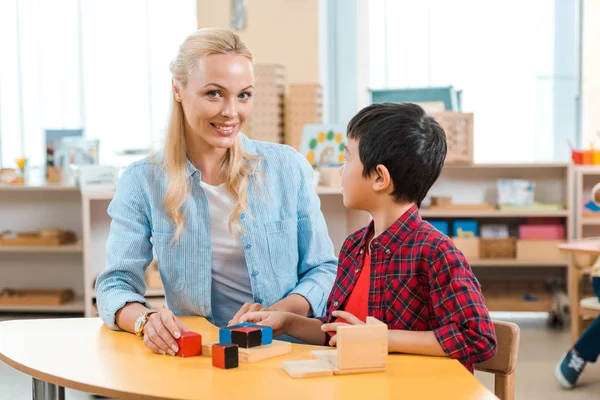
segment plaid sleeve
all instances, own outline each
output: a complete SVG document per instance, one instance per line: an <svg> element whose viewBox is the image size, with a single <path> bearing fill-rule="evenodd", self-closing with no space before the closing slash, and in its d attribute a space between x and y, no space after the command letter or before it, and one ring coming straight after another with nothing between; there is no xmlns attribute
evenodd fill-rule
<svg viewBox="0 0 600 400"><path fill-rule="evenodd" d="M470 365L484 361L493 357L496 352L496 340L495 331L481 292L480 286L462 253L450 244L441 244L439 248L439 255L431 266L429 276L431 296L436 317L440 326L433 331L438 341L448 356L457 359L464 364Z"/></svg>

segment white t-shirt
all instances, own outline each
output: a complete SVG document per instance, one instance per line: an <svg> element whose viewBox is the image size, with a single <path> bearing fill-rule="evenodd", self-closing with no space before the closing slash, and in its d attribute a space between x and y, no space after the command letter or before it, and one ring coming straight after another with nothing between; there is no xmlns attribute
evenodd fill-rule
<svg viewBox="0 0 600 400"><path fill-rule="evenodd" d="M253 297L249 273L239 233L229 231L228 220L235 206L235 201L233 197L228 191L225 185L213 186L201 181L201 185L204 190L208 201L210 220L212 260L212 291L211 289L213 322L216 326L224 327L245 302L253 302Z"/></svg>

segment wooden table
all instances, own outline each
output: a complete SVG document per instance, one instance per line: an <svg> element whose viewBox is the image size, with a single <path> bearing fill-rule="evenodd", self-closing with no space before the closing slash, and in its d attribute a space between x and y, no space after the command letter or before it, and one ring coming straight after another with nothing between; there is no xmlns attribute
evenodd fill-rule
<svg viewBox="0 0 600 400"><path fill-rule="evenodd" d="M568 291L570 302L571 328L572 343L574 344L582 334L582 326L583 318L590 318L598 315L598 311L583 309L580 307L581 287L581 280L585 269L590 267L584 263L580 263L576 262L576 257L583 255L596 256L600 256L600 238L596 237L592 238L576 239L563 244L559 245L560 249L569 253L568 272Z"/></svg>
<svg viewBox="0 0 600 400"><path fill-rule="evenodd" d="M214 368L209 357L182 358L156 355L145 348L141 339L129 333L111 331L97 318L75 318L71 319L19 320L0 322L0 359L16 369L33 377L34 399L64 399L64 387L120 399L239 399L246 398L286 400L299 399L385 399L392 398L497 399L478 380L456 361L446 358L404 355L390 355L387 372L293 380L280 368L283 360L312 358L309 351L320 348L316 346L294 345L291 354L252 364L241 364L238 369L224 370ZM193 330L203 335L203 343L218 339L218 329L200 317L183 317L184 322Z"/></svg>

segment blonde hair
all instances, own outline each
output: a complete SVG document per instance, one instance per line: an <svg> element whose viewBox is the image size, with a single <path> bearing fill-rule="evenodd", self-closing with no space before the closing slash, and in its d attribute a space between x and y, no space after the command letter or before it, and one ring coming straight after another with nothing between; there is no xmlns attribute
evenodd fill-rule
<svg viewBox="0 0 600 400"><path fill-rule="evenodd" d="M184 113L182 104L175 99L175 95L172 91L172 104L167 129L164 152L164 163L168 176L168 183L165 199L165 206L166 212L176 226L175 241L179 238L185 226L182 210L190 190L189 185L187 167L187 151L185 137ZM180 47L177 55L170 65L173 80L183 88L187 87L189 75L199 58L216 54L237 54L253 60L251 52L237 34L225 29L205 28L197 31L187 37ZM259 158L248 154L243 151L239 136L232 147L227 150L220 172L226 179L226 187L236 201L234 209L229 218L229 230L241 231L239 219L247 204L247 194L250 177L257 171Z"/></svg>

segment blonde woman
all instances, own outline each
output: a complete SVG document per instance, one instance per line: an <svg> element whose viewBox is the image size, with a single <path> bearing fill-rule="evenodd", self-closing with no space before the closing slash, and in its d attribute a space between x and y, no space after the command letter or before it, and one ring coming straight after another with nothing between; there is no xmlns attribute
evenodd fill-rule
<svg viewBox="0 0 600 400"><path fill-rule="evenodd" d="M317 196L312 187L312 168L299 153L287 146L254 141L243 135L239 130L251 113L254 77L251 52L235 33L219 29L201 29L185 39L170 67L172 74L172 106L164 151L156 156L132 164L120 178L115 196L108 209L112 222L107 243L107 266L97 279L96 288L100 316L109 328L128 331L144 337L146 346L157 353L174 355L177 351L175 338L188 329L176 315L203 315L218 326L236 323L245 312L264 309L283 310L302 315L322 316L336 273L337 263ZM153 311L143 296L145 291L144 274L153 257L153 248L157 255L168 307Z"/></svg>

